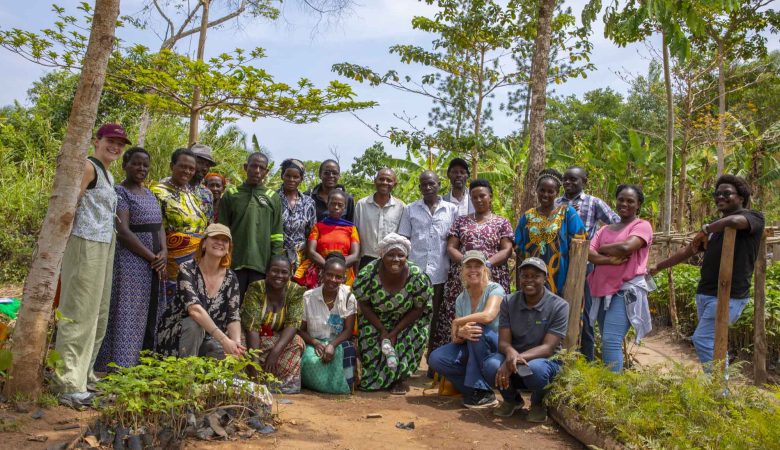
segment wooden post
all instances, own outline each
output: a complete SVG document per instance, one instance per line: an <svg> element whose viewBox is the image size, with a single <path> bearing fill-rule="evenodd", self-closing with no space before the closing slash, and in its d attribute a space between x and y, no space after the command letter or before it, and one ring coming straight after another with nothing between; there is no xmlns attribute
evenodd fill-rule
<svg viewBox="0 0 780 450"><path fill-rule="evenodd" d="M573 239L569 251L569 264L566 281L563 292L563 298L568 301L570 309L567 333L564 343L564 348L575 351L578 347L581 327L581 318L583 303L585 279L588 258L589 240Z"/></svg>
<svg viewBox="0 0 780 450"><path fill-rule="evenodd" d="M667 270L668 282L669 300L669 308L670 318L673 330L675 336L678 336L679 332L679 324L676 301L674 281L672 267ZM669 239L666 244L666 258L670 257L673 253L671 236L668 236Z"/></svg>
<svg viewBox="0 0 780 450"><path fill-rule="evenodd" d="M767 371L766 367L767 351L767 347L765 323L765 294L767 262L766 255L766 241L767 233L764 231L759 245L754 274L754 380L755 384L759 386L767 382Z"/></svg>
<svg viewBox="0 0 780 450"><path fill-rule="evenodd" d="M732 279L734 252L736 233L736 229L732 227L728 227L724 231L719 273L716 317L715 328L714 361L725 361L728 347L729 305Z"/></svg>
<svg viewBox="0 0 780 450"><path fill-rule="evenodd" d="M780 260L780 243L775 243L777 244L773 244L773 258L772 258L774 262L779 262ZM778 221L774 223L775 228L776 227L780 227L780 221Z"/></svg>

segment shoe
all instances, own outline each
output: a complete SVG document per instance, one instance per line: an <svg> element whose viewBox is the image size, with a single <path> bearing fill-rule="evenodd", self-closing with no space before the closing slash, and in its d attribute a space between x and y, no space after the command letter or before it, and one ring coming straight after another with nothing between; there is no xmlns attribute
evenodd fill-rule
<svg viewBox="0 0 780 450"><path fill-rule="evenodd" d="M77 393L61 394L58 398L59 402L64 405L78 410L82 409L91 405L94 398L94 394L87 392L75 392Z"/></svg>
<svg viewBox="0 0 780 450"><path fill-rule="evenodd" d="M507 417L511 416L516 412L523 408L523 402L509 402L505 400L497 407L493 409L493 415L501 417Z"/></svg>
<svg viewBox="0 0 780 450"><path fill-rule="evenodd" d="M535 423L542 423L546 422L547 418L547 409L544 405L536 404L537 405L532 405L527 416L527 421Z"/></svg>
<svg viewBox="0 0 780 450"><path fill-rule="evenodd" d="M463 399L463 405L469 409L484 409L497 406L499 403L492 391L479 390L475 390L472 394Z"/></svg>

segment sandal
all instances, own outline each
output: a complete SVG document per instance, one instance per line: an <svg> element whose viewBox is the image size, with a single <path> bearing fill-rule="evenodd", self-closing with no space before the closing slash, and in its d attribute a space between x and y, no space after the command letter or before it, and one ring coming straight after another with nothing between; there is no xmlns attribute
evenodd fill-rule
<svg viewBox="0 0 780 450"><path fill-rule="evenodd" d="M390 395L406 395L409 390L409 387L404 380L397 380L390 388Z"/></svg>

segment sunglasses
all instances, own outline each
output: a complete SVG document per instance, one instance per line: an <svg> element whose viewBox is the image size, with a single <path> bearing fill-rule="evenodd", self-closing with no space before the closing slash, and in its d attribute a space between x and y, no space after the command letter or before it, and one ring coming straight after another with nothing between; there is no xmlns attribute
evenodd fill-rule
<svg viewBox="0 0 780 450"><path fill-rule="evenodd" d="M737 194L735 192L725 191L715 191L712 193L712 197L716 200L720 198L727 199Z"/></svg>

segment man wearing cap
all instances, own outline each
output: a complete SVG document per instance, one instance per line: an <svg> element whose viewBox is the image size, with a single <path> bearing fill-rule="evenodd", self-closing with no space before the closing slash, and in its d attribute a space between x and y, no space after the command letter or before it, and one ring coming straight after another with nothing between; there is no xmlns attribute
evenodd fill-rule
<svg viewBox="0 0 780 450"><path fill-rule="evenodd" d="M428 170L419 175L419 188L422 198L405 207L399 226L398 233L410 239L411 247L409 259L420 267L429 276L434 290L431 329L436 329L436 324L439 319L439 307L443 298L444 286L447 280L450 261L446 251L447 237L448 231L458 215L457 208L454 204L444 201L439 194L440 184L439 178L435 172ZM432 340L429 339L428 356L432 350Z"/></svg>
<svg viewBox="0 0 780 450"><path fill-rule="evenodd" d="M250 154L244 166L246 180L241 186L227 191L220 200L218 222L229 227L231 231L234 245L232 267L237 274L242 299L249 285L253 282L264 278L271 256L283 254L283 237L281 200L278 193L264 186L264 179L268 172L268 157L261 152Z"/></svg>
<svg viewBox="0 0 780 450"><path fill-rule="evenodd" d="M470 176L470 169L468 164L463 158L454 158L449 164L446 176L450 179L451 191L444 195L443 199L457 206L458 216L462 216L474 213L474 208L471 202L467 185L468 180Z"/></svg>
<svg viewBox="0 0 780 450"><path fill-rule="evenodd" d="M486 379L493 382L505 401L493 411L496 416L510 416L523 407L524 402L518 390L526 389L531 391L531 406L526 420L533 422L545 422L547 414L543 401L546 389L560 369L560 362L551 359L561 348L562 339L567 335L569 306L566 301L549 291L545 286L547 275L547 266L540 258L529 257L520 264L519 291L503 299L499 315L499 337L498 352L487 358L484 364Z"/></svg>
<svg viewBox="0 0 780 450"><path fill-rule="evenodd" d="M94 143L95 153L86 160L72 229L63 256L61 268L61 289L59 309L65 319L58 322L55 348L62 358L63 364L62 370L55 373L52 385L53 390L59 394L59 402L78 409L90 403L93 395L87 390L97 382L93 367L106 331L111 294L115 241L114 222L117 199L112 176L108 169L111 163L119 159L127 144L131 144L124 130L119 124L105 124L97 131Z"/></svg>
<svg viewBox="0 0 780 450"><path fill-rule="evenodd" d="M195 154L197 167L195 173L190 181L190 186L193 190L201 198L203 209L211 223L214 217L214 208L213 193L202 183L209 172L211 168L217 165L212 156L212 148L206 145L196 143L189 149Z"/></svg>
<svg viewBox="0 0 780 450"><path fill-rule="evenodd" d="M354 223L357 228L360 238L360 254L359 269L379 257L378 244L386 235L397 232L405 205L403 201L391 195L397 181L396 174L392 169L386 167L379 170L374 178L375 193L359 200L355 206Z"/></svg>

